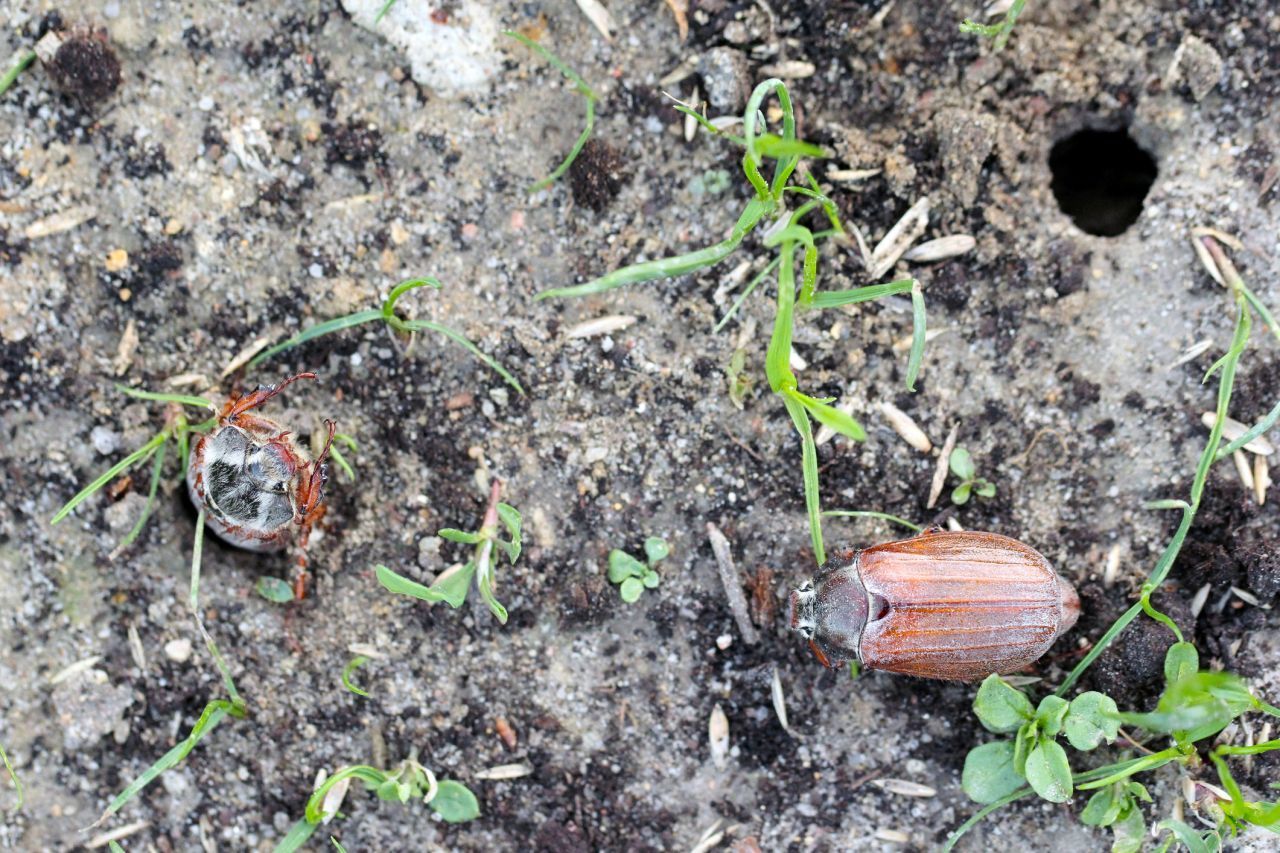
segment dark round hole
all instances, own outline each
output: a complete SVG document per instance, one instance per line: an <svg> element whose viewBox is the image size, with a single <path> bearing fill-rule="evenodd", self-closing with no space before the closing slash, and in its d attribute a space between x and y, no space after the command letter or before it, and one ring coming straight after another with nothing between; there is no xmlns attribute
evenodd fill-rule
<svg viewBox="0 0 1280 853"><path fill-rule="evenodd" d="M1084 232L1102 236L1116 236L1123 233L1140 215L1144 200L1157 175L1157 166L1151 155L1136 144L1125 129L1109 131L1085 129L1057 142L1050 151L1049 164L1053 176L1051 187L1060 208Z"/></svg>

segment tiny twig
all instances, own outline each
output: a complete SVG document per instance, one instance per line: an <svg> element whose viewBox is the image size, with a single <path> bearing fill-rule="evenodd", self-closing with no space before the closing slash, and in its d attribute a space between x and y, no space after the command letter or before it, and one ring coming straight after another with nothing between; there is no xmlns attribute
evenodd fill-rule
<svg viewBox="0 0 1280 853"><path fill-rule="evenodd" d="M743 639L748 645L755 645L759 640L759 635L751 621L747 604L739 574L733 561L728 540L714 523L708 521L706 528L715 559L720 578L724 587L730 608Z"/></svg>

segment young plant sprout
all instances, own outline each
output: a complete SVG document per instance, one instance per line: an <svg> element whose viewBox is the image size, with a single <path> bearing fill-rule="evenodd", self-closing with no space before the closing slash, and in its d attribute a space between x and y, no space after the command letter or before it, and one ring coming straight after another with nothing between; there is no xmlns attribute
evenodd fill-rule
<svg viewBox="0 0 1280 853"><path fill-rule="evenodd" d="M654 589L659 585L661 578L655 569L656 564L667 557L670 552L667 542L659 537L647 537L644 542L646 560L642 562L628 553L618 549L611 550L608 559L608 577L611 583L618 585L622 600L627 603L632 603L639 599L645 589Z"/></svg>
<svg viewBox="0 0 1280 853"><path fill-rule="evenodd" d="M790 367L795 311L819 310L909 293L913 303L913 340L906 373L906 386L912 391L922 362L925 333L924 301L919 283L911 279L838 291L820 292L817 287L818 238L844 234L834 203L821 192L811 175L804 186L788 184L803 157L823 157L823 150L796 138L794 112L789 92L782 80L770 79L759 84L749 98L743 118L744 132L741 138L727 136L691 108L681 104L677 108L701 122L705 128L745 147L742 170L755 191L727 238L711 246L682 255L639 263L619 269L583 284L543 291L537 298L574 297L600 293L629 284L685 275L716 264L730 256L758 226L764 225L763 246L777 251L776 266L778 278L775 321L765 360L765 371L771 390L780 397L800 437L807 513L815 558L820 565L827 561L822 540L817 458L811 423L818 422L855 441L866 438L862 426L853 418L830 404L833 400L816 398L800 392L798 380ZM767 96L776 95L782 114L782 135L760 131L762 120L758 112ZM830 222L832 230L816 234L800 223L807 214L821 207ZM776 162L770 182L760 172L766 158ZM792 211L787 206L788 193L806 199ZM795 277L796 254L802 257L802 273L798 292ZM772 262L748 289L747 293L775 267Z"/></svg>
<svg viewBox="0 0 1280 853"><path fill-rule="evenodd" d="M448 528L438 530L438 535L446 540L475 546L474 556L463 565L446 570L428 587L409 580L382 565L375 566L376 579L389 591L433 603L443 601L456 609L464 603L474 577L481 596L500 623L505 624L508 617L507 611L494 595L494 572L499 559L494 549L506 554L511 564L515 563L521 551L521 514L513 507L499 501L502 483L495 478L492 483L487 507L479 531L469 532ZM500 538L500 523L510 537L507 541Z"/></svg>
<svg viewBox="0 0 1280 853"><path fill-rule="evenodd" d="M965 19L959 27L962 32L992 39L994 51L999 51L1004 48L1025 5L1026 0L1012 0L1009 4L1003 20L997 24L987 25L976 22L971 19Z"/></svg>
<svg viewBox="0 0 1280 853"><path fill-rule="evenodd" d="M1177 840L1192 850L1219 849L1222 833L1236 834L1248 824L1280 832L1280 802L1246 800L1230 769L1227 759L1280 750L1280 739L1242 746L1213 742L1216 736L1241 715L1255 711L1280 718L1280 709L1253 696L1243 680L1228 672L1200 671L1198 651L1184 637L1174 621L1153 607L1150 596L1166 579L1195 518L1212 466L1268 429L1266 419L1224 447L1223 437L1236 371L1250 338L1254 311L1279 342L1280 324L1244 281L1220 245L1217 232L1193 230L1194 246L1215 280L1226 288L1236 307L1236 327L1226 353L1209 369L1206 379L1219 374L1216 417L1194 475L1188 500L1159 502L1162 507L1181 509L1182 520L1141 591L1139 600L1112 624L1053 693L1034 706L1016 687L994 675L984 681L973 706L986 729L1014 737L978 746L967 755L962 784L968 795L986 806L950 834L943 850L950 850L965 832L996 809L1033 793L1051 802L1064 802L1075 790L1094 791L1080 818L1088 825L1112 827L1116 842L1112 850L1139 851L1146 832L1139 804L1150 799L1146 788L1131 777L1174 763L1193 773L1202 766L1201 752L1207 752L1222 791L1205 811L1215 830L1202 833L1177 820L1160 821L1159 828L1171 833L1161 849L1166 850ZM1165 688L1153 711L1121 713L1112 699L1095 691L1085 692L1068 701L1064 695L1133 620L1144 613L1169 628L1177 641L1167 651L1164 667ZM1115 739L1122 723L1136 726L1173 745L1087 771L1074 771L1065 749L1056 740L1061 733L1075 749L1083 752Z"/></svg>
<svg viewBox="0 0 1280 853"><path fill-rule="evenodd" d="M282 352L314 339L348 328L371 322L383 322L393 331L412 336L417 331L434 331L458 344L499 375L520 394L524 395L524 389L511 373L490 356L484 353L468 338L452 328L433 321L418 319L404 319L396 313L396 303L402 295L413 289L427 286L440 291L444 287L437 279L430 276L406 280L395 286L379 309L369 309L329 320L308 328L256 355L247 365L251 368Z"/></svg>
<svg viewBox="0 0 1280 853"><path fill-rule="evenodd" d="M437 780L434 774L411 756L389 772L366 765L341 767L321 783L308 799L304 817L295 824L275 848L275 853L291 853L301 848L321 824L336 816L351 780L358 780L381 800L406 804L413 799L419 799L434 810L446 823L460 823L475 819L480 813L478 800L466 786L454 780Z"/></svg>
<svg viewBox="0 0 1280 853"><path fill-rule="evenodd" d="M569 169L588 141L593 131L595 120L595 110L599 97L582 78L557 56L538 43L515 31L504 31L504 34L515 39L536 52L570 81L586 103L586 111L585 126L566 157L551 173L531 186L528 192L533 193L546 187L558 179Z"/></svg>
<svg viewBox="0 0 1280 853"><path fill-rule="evenodd" d="M956 447L949 456L949 466L952 473L962 481L951 492L951 501L957 505L963 505L967 503L972 493L984 498L992 498L996 492L995 484L976 475L976 468L969 452L964 447Z"/></svg>

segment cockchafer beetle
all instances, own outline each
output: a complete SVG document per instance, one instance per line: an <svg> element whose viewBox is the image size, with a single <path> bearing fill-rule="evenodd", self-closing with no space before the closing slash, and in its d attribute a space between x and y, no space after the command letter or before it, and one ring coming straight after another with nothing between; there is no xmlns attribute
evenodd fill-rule
<svg viewBox="0 0 1280 853"><path fill-rule="evenodd" d="M790 626L808 640L820 663L834 668L854 658L871 668L935 679L970 680L1016 671L1038 659L1079 618L1080 603L1074 587L1055 572L1040 552L1012 538L984 532L946 532L932 528L913 538L874 546L865 550L847 549L835 553L813 578L790 593Z"/></svg>
<svg viewBox="0 0 1280 853"><path fill-rule="evenodd" d="M337 429L334 421L326 420L328 435L322 450L314 460L278 423L252 412L298 379L316 379L315 373L300 373L276 385L262 386L248 395L227 400L214 429L193 444L187 469L187 484L193 505L204 509L208 526L225 542L247 550L265 552L281 550L294 541L298 547L297 570L294 580L294 598L304 598L308 577L305 550L312 526L324 515L323 491L327 476L326 461Z"/></svg>

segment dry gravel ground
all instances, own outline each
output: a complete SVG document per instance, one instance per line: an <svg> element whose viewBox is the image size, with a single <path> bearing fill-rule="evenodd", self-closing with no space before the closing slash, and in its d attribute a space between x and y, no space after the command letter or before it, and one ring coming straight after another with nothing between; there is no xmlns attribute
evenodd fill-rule
<svg viewBox="0 0 1280 853"><path fill-rule="evenodd" d="M269 849L301 811L318 770L408 755L476 790L484 815L460 827L353 790L331 832L350 850L684 850L720 820L743 850L930 850L973 809L958 785L965 750L986 737L969 715L972 687L823 670L785 629L784 592L812 569L794 433L762 377L772 295L754 294L737 323L711 333L729 298L714 295L735 263L767 258L754 238L734 260L708 272L576 301L532 302L535 292L722 238L746 197L734 149L701 133L689 143L662 89L713 97L713 114L738 108L743 92L780 63L811 63L815 73L792 81L804 135L835 152L829 168L882 170L858 183L829 182L845 216L876 240L921 196L933 202L927 237L972 233L973 253L909 271L923 282L934 330L918 394L903 389L910 310L899 300L802 316L796 339L805 387L849 401L870 432L864 445L837 440L821 448L825 506L884 510L922 521L935 460L898 440L874 404L895 402L939 444L952 424L999 494L956 511L959 522L1029 541L1080 586L1087 614L1035 670L1053 683L1128 602L1172 530L1168 516L1139 509L1146 499L1184 496L1214 392L1199 379L1230 337L1231 308L1191 253L1189 228L1216 224L1245 242L1237 262L1267 303L1280 306L1277 168L1280 8L1274 3L1033 1L1003 53L956 31L971 4L693 0L685 43L665 3L611 1L617 37L608 43L571 2L405 1L372 33L369 2L157 3L129 0L71 4L0 2L6 55L61 27L111 46L122 81L91 61L80 88L37 63L0 100L0 458L6 486L0 529L0 735L27 790L24 809L0 817L0 848L69 850L114 793L165 751L221 689L184 606L195 515L178 483L165 485L147 533L114 561L107 558L143 506L144 475L50 528L57 506L159 426L162 407L123 398L112 382L163 390L171 377L196 371L212 381L247 343L375 304L402 277L432 273L446 288L405 297L413 313L456 325L517 373L529 392L521 398L455 346L424 338L410 351L372 325L328 338L218 384L219 394L311 369L322 381L294 386L268 413L304 433L329 416L360 439L357 482L331 481L328 514L313 544L315 596L285 608L253 594L260 574L287 575L287 559L206 543L201 602L250 707L249 720L228 722L107 825L144 821L128 850ZM1084 234L1055 204L1047 159L1052 143L1084 127L1128 128L1159 168L1139 220L1116 238ZM456 612L389 596L371 576L377 561L424 582L464 555L433 532L476 525L491 475L528 520L528 552L498 580L512 620L502 628L477 601ZM1280 500L1258 509L1225 466L1164 599L1191 626L1186 600L1205 582L1275 597ZM1280 695L1280 636L1272 610L1208 607L1193 629L1205 655L1245 673L1272 702ZM1080 825L1074 806L1020 805L975 830L964 849L1106 849L1110 837ZM578 133L582 102L542 60L495 32L510 25L537 36L603 95L595 168L529 196ZM1138 708L1155 696L1165 635L1139 627L1085 681ZM704 532L709 520L726 531L743 574L755 579L762 642L747 647L734 626ZM603 576L609 548L637 549L650 533L672 542L659 587L627 607ZM1276 346L1259 338L1246 357L1233 414L1251 423L1274 404L1280 384ZM830 244L822 255L822 287L867 284L855 252ZM723 369L741 341L755 385L741 412L728 399ZM386 656L359 671L367 700L339 685L350 643L373 644ZM732 749L724 769L711 762L706 725L717 702L728 716ZM882 524L828 522L829 544L871 542L895 535ZM576 323L612 313L637 317L624 331L580 339L565 334ZM1149 822L1168 814L1179 783L1172 771L1154 776ZM904 798L867 783L877 776L933 785L934 798ZM534 772L516 781L477 781L484 767L526 761ZM792 734L776 721L768 686L775 667L786 692ZM1243 781L1262 793L1278 762L1263 757ZM1112 545L1123 555L1115 585L1098 582ZM88 658L87 669L52 686L51 677ZM514 747L496 735L498 717L515 729ZM1183 365L1179 355L1203 339L1209 349ZM413 25L446 38L411 43ZM659 83L684 62L695 76Z"/></svg>

